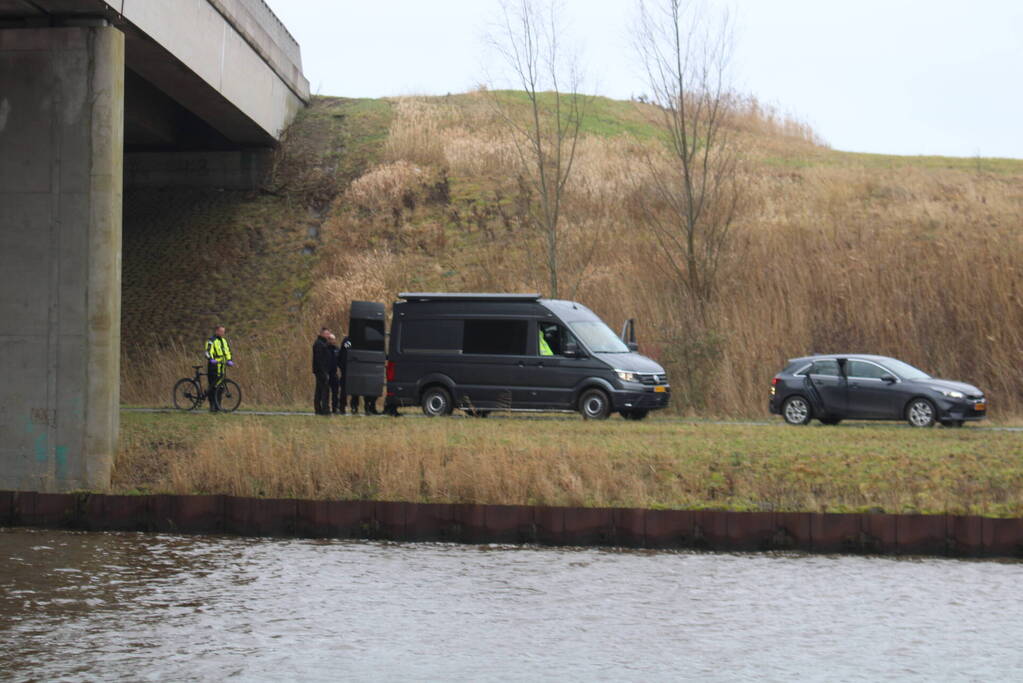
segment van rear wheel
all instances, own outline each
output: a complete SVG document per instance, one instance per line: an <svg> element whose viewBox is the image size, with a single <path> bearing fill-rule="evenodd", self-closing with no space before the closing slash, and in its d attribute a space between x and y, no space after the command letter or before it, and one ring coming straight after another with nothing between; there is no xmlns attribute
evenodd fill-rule
<svg viewBox="0 0 1023 683"><path fill-rule="evenodd" d="M451 395L444 387L438 386L434 386L426 389L422 395L421 404L422 409L425 415L429 417L437 417L450 415L453 409L453 405Z"/></svg>
<svg viewBox="0 0 1023 683"><path fill-rule="evenodd" d="M627 410L619 411L623 419L634 421L639 421L644 419L648 416L649 410L635 409L637 410Z"/></svg>
<svg viewBox="0 0 1023 683"><path fill-rule="evenodd" d="M610 414L610 401L606 393L599 389L589 389L583 393L579 400L578 407L584 419L597 420L607 419Z"/></svg>

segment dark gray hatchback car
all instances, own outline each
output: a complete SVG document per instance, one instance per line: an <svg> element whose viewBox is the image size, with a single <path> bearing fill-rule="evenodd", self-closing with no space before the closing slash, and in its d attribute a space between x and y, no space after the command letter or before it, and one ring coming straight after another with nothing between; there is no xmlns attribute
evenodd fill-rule
<svg viewBox="0 0 1023 683"><path fill-rule="evenodd" d="M834 425L845 419L890 420L906 420L912 427L928 427L938 422L946 426L959 427L966 421L982 420L987 414L987 401L982 391L973 385L960 382L934 378L911 365L890 357L858 354L832 354L810 356L793 359L772 379L769 407L771 414L779 414L790 424L803 426L815 418L828 425Z"/></svg>

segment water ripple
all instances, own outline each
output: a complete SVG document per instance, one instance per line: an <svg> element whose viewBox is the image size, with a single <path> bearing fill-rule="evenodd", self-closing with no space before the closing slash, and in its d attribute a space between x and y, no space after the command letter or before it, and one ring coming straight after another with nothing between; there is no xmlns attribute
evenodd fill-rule
<svg viewBox="0 0 1023 683"><path fill-rule="evenodd" d="M536 680L986 680L1011 678L1023 670L1023 613L1016 600L1023 564L1002 562L814 556L634 552L595 550L83 533L0 529L0 670L14 680L73 678L303 680L355 679Z"/></svg>

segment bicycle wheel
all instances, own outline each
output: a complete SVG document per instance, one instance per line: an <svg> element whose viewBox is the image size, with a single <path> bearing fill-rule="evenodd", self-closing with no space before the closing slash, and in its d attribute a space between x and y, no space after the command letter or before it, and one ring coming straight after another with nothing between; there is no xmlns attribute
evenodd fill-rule
<svg viewBox="0 0 1023 683"><path fill-rule="evenodd" d="M203 398L201 389L197 382L190 378L182 378L174 385L173 394L173 402L175 407L180 410L190 411L195 409L201 402Z"/></svg>
<svg viewBox="0 0 1023 683"><path fill-rule="evenodd" d="M230 379L226 379L217 387L220 394L220 399L219 404L222 412L233 412L239 407L241 400L241 390L237 383Z"/></svg>

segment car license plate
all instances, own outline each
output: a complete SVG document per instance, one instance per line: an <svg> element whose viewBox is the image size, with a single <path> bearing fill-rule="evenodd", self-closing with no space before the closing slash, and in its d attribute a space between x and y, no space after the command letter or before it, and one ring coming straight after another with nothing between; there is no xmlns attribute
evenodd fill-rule
<svg viewBox="0 0 1023 683"><path fill-rule="evenodd" d="M982 411L986 410L986 403L978 403L974 405L974 409L977 411Z"/></svg>
<svg viewBox="0 0 1023 683"><path fill-rule="evenodd" d="M666 386L655 386L654 388L654 392L657 393L664 393L668 390Z"/></svg>

